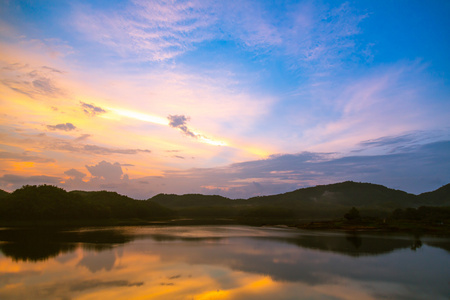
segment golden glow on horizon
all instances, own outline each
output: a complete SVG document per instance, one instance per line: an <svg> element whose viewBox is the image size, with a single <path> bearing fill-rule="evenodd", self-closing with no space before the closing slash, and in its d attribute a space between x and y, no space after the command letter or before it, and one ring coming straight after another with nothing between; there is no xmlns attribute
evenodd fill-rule
<svg viewBox="0 0 450 300"><path fill-rule="evenodd" d="M167 171L177 171L198 167L209 167L217 161L221 164L264 158L273 153L272 149L253 139L243 141L235 136L232 130L221 128L220 122L224 111L219 107L210 107L199 99L206 116L193 112L189 106L178 105L159 108L149 105L136 106L137 102L122 105L118 100L123 96L113 90L99 91L93 87L104 86L109 82L96 82L95 86L85 81L86 77L76 72L65 72L72 69L62 61L55 61L33 48L35 51L20 49L20 55L10 49L10 59L4 62L6 66L14 64L20 57L24 67L10 72L11 80L20 75L25 78L31 71L38 70L44 79L48 79L48 86L36 87L32 84L34 78L27 78L31 83L12 89L5 85L0 85L0 92L4 101L0 101L0 107L8 114L3 117L5 124L11 124L10 133L4 135L4 152L25 153L17 159L2 159L4 174L14 174L20 176L38 176L45 175L56 178L71 185L65 188L75 188L75 184L86 186L95 184L85 166L93 166L104 160L110 163L118 162L124 164L123 171L131 179L150 177L163 177ZM165 115L173 111L181 111L192 115L196 125L187 123L188 130L196 137L191 137L179 128L170 128L170 121ZM64 172L73 168L86 175L83 181L68 181ZM49 129L48 125L53 126L67 123L73 124L77 129L65 131ZM104 109L106 113L85 112L80 102ZM64 73L46 73L39 67L43 65L54 67ZM150 150L129 155L121 150L141 150ZM133 98L140 100L145 91L137 91ZM3 188L13 191L13 185L5 184ZM225 152L228 162L218 159ZM124 85L134 91L132 84L125 81ZM235 102L225 104L229 108L234 108ZM144 123L155 125L149 130ZM185 99L184 95L177 95L176 99ZM148 189L151 185L139 185ZM18 122L23 116L28 119ZM31 159L35 161L18 161Z"/></svg>
<svg viewBox="0 0 450 300"><path fill-rule="evenodd" d="M20 176L39 176L44 175L58 179L60 184L67 184L66 188L79 188L76 184L85 186L95 184L85 166L93 166L103 160L111 163L118 162L127 166L122 167L124 173L131 179L150 177L164 177L166 171L176 171L198 167L210 167L211 162L215 162L220 153L227 153L230 164L249 160L265 158L272 153L266 146L250 140L242 141L233 137L233 131L219 130L214 118L196 118L195 129L191 128L189 123L185 125L194 137L189 136L179 128L171 128L169 119L164 116L164 112L146 113L146 111L153 112L150 108L133 110L130 106L123 106L115 102L105 102L109 97L91 90L89 86L81 84L66 74L51 77L49 82L62 93L46 94L39 90L31 90L30 95L11 89L4 85L0 85L0 92L7 101L0 101L0 106L6 113L3 117L4 124L10 124L9 133L4 135L4 151L18 154L16 158L2 160L4 174L14 174ZM86 175L83 181L71 181L64 173L72 168ZM91 113L84 111L80 103L86 103L104 109L106 113ZM39 69L38 65L55 65L49 62L32 64L24 70L14 71L20 74ZM52 126L71 123L76 129L66 131L50 129L48 125ZM150 150L129 155L121 150ZM15 189L14 185L5 183L3 188L11 191ZM145 123L155 124L150 132L147 126L139 126ZM26 120L19 122L22 116L27 116ZM189 109L179 108L189 113ZM56 65L57 69L65 69ZM19 161L29 159L34 161ZM150 184L144 188L150 189ZM50 84L48 89L53 88Z"/></svg>

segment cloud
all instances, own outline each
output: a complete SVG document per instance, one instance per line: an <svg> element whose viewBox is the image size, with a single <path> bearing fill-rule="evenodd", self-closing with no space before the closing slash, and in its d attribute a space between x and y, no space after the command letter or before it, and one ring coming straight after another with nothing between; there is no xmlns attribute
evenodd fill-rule
<svg viewBox="0 0 450 300"><path fill-rule="evenodd" d="M145 283L143 282L132 282L124 280L107 281L95 280L85 280L87 281L82 281L75 283L70 286L70 290L76 292L93 289L104 288L130 287L141 286ZM83 265L87 259L87 257L83 257L83 258L78 265ZM95 272L97 269L92 270L90 267L91 272ZM98 263L98 258L96 257L93 259L97 259L97 265ZM104 252L101 254L105 256ZM108 271L111 269L107 269Z"/></svg>
<svg viewBox="0 0 450 300"><path fill-rule="evenodd" d="M168 116L169 122L170 120L169 126L180 129L185 135L196 138L198 136L190 130L187 126L187 121L189 121L189 117L187 117L183 115L170 115Z"/></svg>
<svg viewBox="0 0 450 300"><path fill-rule="evenodd" d="M7 63L9 64L5 64L2 68L4 70L12 71L16 70L25 69L23 68L28 68L29 66L28 64L16 63Z"/></svg>
<svg viewBox="0 0 450 300"><path fill-rule="evenodd" d="M186 126L188 119L190 118L183 115L170 115L168 116L169 122L169 126L173 128L177 128L187 136L189 136L198 139L200 142L209 144L217 146L223 146L227 145L227 143L222 141L212 139L202 134L196 133L189 129L187 125Z"/></svg>
<svg viewBox="0 0 450 300"><path fill-rule="evenodd" d="M92 176L102 178L106 180L107 181L118 181L122 178L123 172L120 163L117 162L113 164L110 163L105 161L102 161L96 165L94 165L90 166L86 165L87 170L91 173Z"/></svg>
<svg viewBox="0 0 450 300"><path fill-rule="evenodd" d="M85 103L80 101L81 106L83 109L84 113L90 116L95 116L106 112L107 111L102 108L94 105L95 104L91 104Z"/></svg>
<svg viewBox="0 0 450 300"><path fill-rule="evenodd" d="M292 138L279 139L278 142L285 151L293 152L297 149L306 149L310 151L335 151L346 152L353 148L363 141L371 141L373 150L379 153L386 148L395 148L387 145L383 146L375 140L381 137L386 138L392 136L399 140L400 135L410 134L414 135L416 131L424 130L428 132L432 129L438 129L447 130L448 123L444 109L450 106L444 101L438 105L441 109L436 109L437 105L423 100L436 97L429 92L436 88L436 83L431 82L423 70L427 67L419 62L402 62L394 65L374 67L364 75L358 76L342 76L339 82L322 82L316 85L312 83L302 87L292 99L292 103L280 102L276 110L281 110L284 122L279 118L272 120L271 127L276 127L273 131L277 133L281 130L290 133Z"/></svg>
<svg viewBox="0 0 450 300"><path fill-rule="evenodd" d="M364 141L360 142L352 152L356 153L360 153L365 151L379 148L386 152L390 154L400 152L411 151L424 144L428 143L445 138L445 134L441 130L427 131L423 131L417 130L405 134L388 136L378 138Z"/></svg>
<svg viewBox="0 0 450 300"><path fill-rule="evenodd" d="M369 182L379 184L413 193L420 193L434 190L450 182L450 139L426 143L421 140L414 145L390 154L362 155L314 152L305 152L294 154L285 154L273 155L265 159L249 161L211 168L197 168L179 171L165 171L163 176L151 176L128 179L122 168L129 165L104 161L86 167L93 178L83 182L84 173L74 169L66 171L65 175L72 177L59 185L65 188L91 190L108 189L140 199L146 199L158 193L174 193L181 194L192 193L217 194L233 198L248 198L253 196L283 193L305 187L346 181ZM35 176L27 177L7 175L0 178L0 182L9 189L25 184L56 184L61 180L56 177ZM387 140L391 139L395 140L396 136L388 136Z"/></svg>
<svg viewBox="0 0 450 300"><path fill-rule="evenodd" d="M59 150L71 152L101 155L121 154L128 155L132 155L140 153L151 153L151 150L145 149L135 149L113 148L106 147L90 144L83 144L79 143L91 136L88 134L83 135L73 140L60 138L49 136L43 132L39 134L23 134L26 138L22 139L12 135L7 136L9 140L19 144L35 146L37 145L41 148L54 151ZM4 158L14 158L20 160L20 159L39 162L51 162L55 160L51 159L46 159L34 156L23 154L7 154L6 151L3 155Z"/></svg>
<svg viewBox="0 0 450 300"><path fill-rule="evenodd" d="M60 92L60 90L54 86L54 85L49 78L39 78L32 81L32 84L35 89L44 93L44 94L51 95L59 94Z"/></svg>
<svg viewBox="0 0 450 300"><path fill-rule="evenodd" d="M0 177L0 182L13 185L15 189L20 187L23 185L31 185L52 184L56 184L60 183L61 179L57 177L43 175L31 176L22 176L11 174L6 174Z"/></svg>
<svg viewBox="0 0 450 300"><path fill-rule="evenodd" d="M356 51L354 36L359 33L359 23L367 16L353 9L348 3L328 6L308 1L278 5L275 11L270 5L257 1L245 0L234 3L215 1L148 1L136 0L126 6L121 13L110 14L88 6L80 6L74 15L74 24L77 29L88 36L91 40L107 46L113 51L124 57L131 57L149 61L162 61L174 58L186 52L195 50L197 45L212 40L234 40L238 46L261 55L272 52L293 58L292 66L305 68L312 63L317 67L331 67L336 65L339 60Z"/></svg>
<svg viewBox="0 0 450 300"><path fill-rule="evenodd" d="M85 140L92 136L91 134L82 134L82 135L75 139L74 141L78 142L81 141Z"/></svg>
<svg viewBox="0 0 450 300"><path fill-rule="evenodd" d="M368 15L359 13L353 9L348 2L329 7L302 2L293 7L292 13L288 13L291 17L284 25L282 38L285 49L287 55L293 56L297 61L293 61L294 66L308 68L316 72L325 69L335 68L342 60L357 52L359 48L354 37L360 33L359 24Z"/></svg>
<svg viewBox="0 0 450 300"><path fill-rule="evenodd" d="M56 130L71 131L76 129L76 125L75 127L72 123L61 123L63 124L51 125L47 125L47 128L51 130Z"/></svg>
<svg viewBox="0 0 450 300"><path fill-rule="evenodd" d="M42 69L44 69L54 73L58 73L61 74L66 73L62 71L55 68L46 66L42 66Z"/></svg>
<svg viewBox="0 0 450 300"><path fill-rule="evenodd" d="M128 155L136 154L140 152L147 153L151 153L151 151L146 149L115 149L97 146L95 145L85 145L80 149L85 152L102 155L117 154L130 154Z"/></svg>
<svg viewBox="0 0 450 300"><path fill-rule="evenodd" d="M340 182L349 180L375 183L413 193L420 193L433 190L450 182L450 140L441 140L408 148L394 154L372 155L341 155L330 153L304 152L296 154L273 155L266 159L238 163L216 168L199 168L182 171L167 171L157 187L163 192L219 194L233 198L247 198L252 196L282 193L304 187Z"/></svg>
<svg viewBox="0 0 450 300"><path fill-rule="evenodd" d="M30 155L25 152L21 153L17 153L2 151L0 151L0 159L10 160L26 162L47 163L55 162L55 160L51 158L40 157L38 156Z"/></svg>
<svg viewBox="0 0 450 300"><path fill-rule="evenodd" d="M75 180L82 180L86 175L86 174L81 172L77 170L72 168L72 169L66 171L63 173L71 177Z"/></svg>
<svg viewBox="0 0 450 300"><path fill-rule="evenodd" d="M80 7L74 16L76 28L87 35L94 41L102 43L122 56L133 56L148 61L161 61L169 59L194 48L194 45L210 38L211 36L207 29L213 22L213 18L208 10L208 1L142 1L136 0L129 4L121 14L112 14L93 9L87 6Z"/></svg>
<svg viewBox="0 0 450 300"><path fill-rule="evenodd" d="M41 67L36 67L34 68L27 64L11 63L6 65L1 69L9 71L4 73L3 77L0 82L12 90L25 95L33 99L37 99L42 96L55 97L65 96L66 94L62 89L58 87L55 81L55 75L63 74L63 72L56 69L45 66Z"/></svg>
<svg viewBox="0 0 450 300"><path fill-rule="evenodd" d="M393 146L401 144L403 144L406 142L411 142L415 135L411 134L405 134L407 135L393 136L383 137L360 142L358 146L365 147L376 147Z"/></svg>

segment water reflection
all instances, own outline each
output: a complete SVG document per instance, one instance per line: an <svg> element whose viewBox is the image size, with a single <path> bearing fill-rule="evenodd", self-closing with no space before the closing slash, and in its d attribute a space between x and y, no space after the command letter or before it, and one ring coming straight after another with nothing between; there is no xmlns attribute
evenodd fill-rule
<svg viewBox="0 0 450 300"><path fill-rule="evenodd" d="M20 228L16 229L0 229L0 249L4 255L11 257L14 260L30 261L34 262L39 261L44 261L50 258L55 257L63 253L74 251L79 245L88 250L100 251L111 248L115 245L129 242L136 238L129 234L125 234L119 230L113 228L109 229L83 230L63 230L51 227L45 227L34 229L28 228L24 229Z"/></svg>
<svg viewBox="0 0 450 300"><path fill-rule="evenodd" d="M133 298L156 299L320 299L328 298L347 299L376 299L386 297L393 299L446 299L450 292L449 253L436 247L447 248L449 243L448 239L403 236L365 235L315 232L270 228L256 228L240 226L191 226L187 227L143 227L97 228L78 230L0 230L0 287L0 299L35 298L129 299Z"/></svg>
<svg viewBox="0 0 450 300"><path fill-rule="evenodd" d="M308 235L306 234L284 239L285 241L299 246L303 248L315 249L315 250L335 252L356 257L361 256L386 254L394 251L398 249L409 248L413 250L417 250L422 246L422 242L418 236L408 236L401 238L397 236L371 235L361 235L356 233L338 234L333 234L327 233L325 234ZM445 246L445 244L438 244L440 246Z"/></svg>

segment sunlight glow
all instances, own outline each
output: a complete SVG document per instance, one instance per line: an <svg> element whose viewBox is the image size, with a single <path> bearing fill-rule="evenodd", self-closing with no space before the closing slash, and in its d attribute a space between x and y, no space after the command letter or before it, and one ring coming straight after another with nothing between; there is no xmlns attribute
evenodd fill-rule
<svg viewBox="0 0 450 300"><path fill-rule="evenodd" d="M169 125L169 121L167 118L163 118L158 116L151 115L128 110L108 107L107 110L112 111L116 114L120 116L126 117L146 122L148 122L161 125Z"/></svg>
<svg viewBox="0 0 450 300"><path fill-rule="evenodd" d="M317 1L301 0L289 2L244 0L230 6L226 1L165 1L147 0L99 1L87 7L84 0L59 0L56 7L52 1L0 1L0 188L11 192L27 183L43 184L48 182L73 190L112 190L134 197L148 197L162 192L179 194L212 192L233 198L248 198L264 194L275 194L313 185L345 181L372 182L418 194L436 189L449 181L450 125L448 116L450 101L448 51L450 39L443 39L450 27L447 1L417 1L407 6L386 0L388 8L365 1ZM97 166L102 162L121 165L122 175L113 177L93 176L86 166ZM399 25L400 41L389 29ZM66 171L78 175L66 181ZM421 23L410 16L420 16ZM420 180L426 176L437 180ZM346 168L338 168L345 160ZM398 9L406 12L399 17Z"/></svg>
<svg viewBox="0 0 450 300"><path fill-rule="evenodd" d="M141 113L129 110L114 108L108 107L107 110L114 112L116 115L133 119L142 121L156 124L169 126L170 121L166 118L161 117L148 114ZM219 146L226 146L229 145L225 142L211 139L197 132L193 132L195 136L200 142L212 145ZM111 117L106 116L107 119Z"/></svg>
<svg viewBox="0 0 450 300"><path fill-rule="evenodd" d="M218 141L210 139L200 134L195 133L199 140L200 141L204 143L213 145L218 146L227 146L228 144L226 142L222 141Z"/></svg>

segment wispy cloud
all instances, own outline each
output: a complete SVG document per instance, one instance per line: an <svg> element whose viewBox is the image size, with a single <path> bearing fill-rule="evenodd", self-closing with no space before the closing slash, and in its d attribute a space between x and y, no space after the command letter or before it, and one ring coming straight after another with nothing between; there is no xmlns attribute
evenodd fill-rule
<svg viewBox="0 0 450 300"><path fill-rule="evenodd" d="M228 3L222 7L218 13L221 22L232 39L237 39L245 45L247 50L262 54L269 54L288 57L291 68L297 69L301 68L302 72L319 73L335 68L340 65L342 60L354 55L361 46L357 44L356 38L360 31L360 23L368 16L356 10L348 3L324 5L318 2L308 1L301 1L294 3L284 3L277 6L277 10L271 10L270 5L257 1L242 1L238 3Z"/></svg>
<svg viewBox="0 0 450 300"><path fill-rule="evenodd" d="M87 144L81 143L91 135L83 135L80 137L74 139L68 138L63 138L50 136L44 133L36 134L27 134L23 133L18 138L11 135L7 136L8 140L18 145L35 147L49 151L59 151L77 153L94 155L110 155L114 154L133 155L140 153L151 153L151 150L134 148L122 148L108 147L91 144ZM38 157L26 155L27 154L14 154L17 159L26 159L45 160ZM4 156L6 159L8 155L14 155L4 151ZM45 162L54 161L53 159Z"/></svg>
<svg viewBox="0 0 450 300"><path fill-rule="evenodd" d="M358 78L350 77L344 77L340 83L326 83L316 86L312 84L303 87L302 93L295 97L307 98L309 107L296 102L294 106L288 105L287 115L289 119L296 120L295 118L306 121L301 124L303 145L308 145L307 150L318 151L339 151L344 152L356 147L359 142L370 140L374 140L388 136L398 136L413 132L424 130L428 131L432 128L445 128L447 124L444 111L436 111L430 104L423 100L431 97L430 92L434 84L424 73L424 65L418 62L413 61L375 68ZM443 102L442 107L449 106Z"/></svg>
<svg viewBox="0 0 450 300"><path fill-rule="evenodd" d="M137 1L131 1L122 14L107 14L88 7L80 8L75 17L75 22L78 29L88 35L93 39L111 47L123 56L137 55L142 59L152 61L160 61L172 58L188 50L193 49L194 45L212 37L206 29L213 22L213 17L208 11L208 1Z"/></svg>
<svg viewBox="0 0 450 300"><path fill-rule="evenodd" d="M73 141L78 142L83 141L91 137L93 135L89 134L82 134L82 135L78 137Z"/></svg>
<svg viewBox="0 0 450 300"><path fill-rule="evenodd" d="M386 153L391 154L395 153L408 151L412 151L424 145L437 141L448 138L450 138L450 134L444 130L436 130L424 131L419 130L397 135L385 136L374 139L362 141L350 152L356 153L360 153L370 151L374 149L380 149Z"/></svg>
<svg viewBox="0 0 450 300"><path fill-rule="evenodd" d="M195 50L200 43L213 40L234 40L246 50L260 54L271 52L277 55L286 55L292 57L292 67L304 67L313 62L316 70L319 66L334 66L344 57L354 52L355 44L352 38L359 33L359 23L367 16L356 11L347 3L331 7L308 1L292 4L281 4L275 13L267 3L250 0L237 2L203 1L147 1L135 0L128 4L122 13L105 13L94 8L85 6L80 7L74 17L76 28L90 37L94 41L101 42L123 56L130 58L137 55L141 59L151 61L162 61L173 58L188 51Z"/></svg>
<svg viewBox="0 0 450 300"><path fill-rule="evenodd" d="M286 53L291 55L297 59L296 65L305 68L305 67L313 69L321 68L321 70L335 67L341 63L341 60L357 52L359 45L356 44L355 38L360 32L359 24L368 15L355 11L349 3L340 4L335 7L329 7L318 5L314 5L310 2L297 4L289 15L290 15L289 25L284 36L284 42L286 49Z"/></svg>
<svg viewBox="0 0 450 300"><path fill-rule="evenodd" d="M54 68L43 66L34 68L27 64L15 63L8 63L2 62L4 72L2 74L1 83L12 90L25 95L33 99L37 99L43 96L55 98L56 97L65 96L66 92L56 84L56 79L58 75L63 74L63 72Z"/></svg>
<svg viewBox="0 0 450 300"><path fill-rule="evenodd" d="M90 104L83 102L80 101L80 104L85 114L91 116L95 116L101 114L106 113L106 110L100 107L93 104Z"/></svg>
<svg viewBox="0 0 450 300"><path fill-rule="evenodd" d="M126 154L130 155L139 153L140 152L147 153L151 153L151 151L147 149L116 149L86 144L88 145L84 145L80 148L75 148L75 151L81 151L89 153L102 155L115 154Z"/></svg>
<svg viewBox="0 0 450 300"><path fill-rule="evenodd" d="M10 174L6 174L0 177L0 182L2 182L5 184L14 186L14 188L18 188L22 186L22 185L26 185L53 184L59 184L61 180L61 178L52 176L41 175L31 176L23 176Z"/></svg>
<svg viewBox="0 0 450 300"><path fill-rule="evenodd" d="M0 151L0 159L18 161L27 162L46 163L50 163L55 162L55 160L51 158L41 157L42 156L31 155L26 152L20 153L8 152L4 151Z"/></svg>
<svg viewBox="0 0 450 300"><path fill-rule="evenodd" d="M47 125L47 128L50 130L58 130L67 131L71 131L76 129L76 125L75 127L72 123L61 123L63 124L51 125Z"/></svg>

